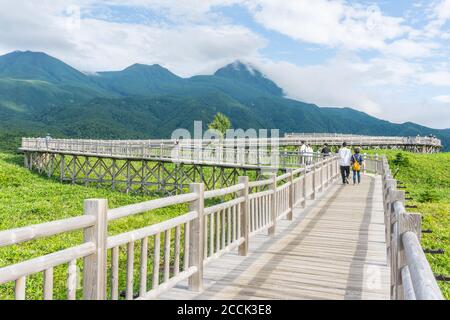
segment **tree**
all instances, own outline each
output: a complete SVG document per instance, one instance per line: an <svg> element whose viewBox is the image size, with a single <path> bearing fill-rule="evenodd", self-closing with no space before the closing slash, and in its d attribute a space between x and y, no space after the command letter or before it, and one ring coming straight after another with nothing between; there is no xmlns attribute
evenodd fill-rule
<svg viewBox="0 0 450 320"><path fill-rule="evenodd" d="M222 137L224 137L228 129L231 129L231 123L228 117L223 114L219 112L215 115L215 116L213 120L208 126L209 129L218 131Z"/></svg>

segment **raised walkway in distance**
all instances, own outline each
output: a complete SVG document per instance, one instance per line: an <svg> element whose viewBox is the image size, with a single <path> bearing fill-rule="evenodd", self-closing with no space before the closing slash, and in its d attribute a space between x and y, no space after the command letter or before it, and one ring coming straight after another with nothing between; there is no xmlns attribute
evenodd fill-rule
<svg viewBox="0 0 450 320"><path fill-rule="evenodd" d="M186 290L187 282L185 281L161 295L158 299L353 299L389 299L390 272L387 265L381 177L363 176L361 186L348 185L344 186L337 182L324 193L319 194L314 202L307 202L305 210L299 207L295 208L293 221L280 220L275 236L269 240L267 232L256 235L250 242L249 256L239 256L235 250L208 264L204 271L204 292L198 293Z"/></svg>

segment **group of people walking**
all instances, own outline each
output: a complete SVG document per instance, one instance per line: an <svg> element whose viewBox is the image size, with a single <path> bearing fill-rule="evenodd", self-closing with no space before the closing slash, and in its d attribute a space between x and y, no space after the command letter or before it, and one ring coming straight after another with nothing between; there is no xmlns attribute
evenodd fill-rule
<svg viewBox="0 0 450 320"><path fill-rule="evenodd" d="M310 165L313 161L313 155L314 151L311 145L302 141L302 143L300 147L301 160L302 164Z"/></svg>
<svg viewBox="0 0 450 320"><path fill-rule="evenodd" d="M363 159L360 153L360 149L355 147L354 153L348 148L345 141L342 146L338 151L340 170L343 184L349 184L350 168L352 169L353 175L353 184L360 183L361 181L361 177L360 172L362 167Z"/></svg>
<svg viewBox="0 0 450 320"><path fill-rule="evenodd" d="M361 170L363 162L363 158L360 152L360 148L355 148L353 153L347 146L348 143L344 142L338 152L340 171L342 179L342 184L349 184L350 172L351 170L353 174L353 184L359 184L361 181ZM303 141L300 147L301 163L308 165L312 163L314 151L310 145ZM330 147L325 143L321 150L322 157L330 156L332 152Z"/></svg>

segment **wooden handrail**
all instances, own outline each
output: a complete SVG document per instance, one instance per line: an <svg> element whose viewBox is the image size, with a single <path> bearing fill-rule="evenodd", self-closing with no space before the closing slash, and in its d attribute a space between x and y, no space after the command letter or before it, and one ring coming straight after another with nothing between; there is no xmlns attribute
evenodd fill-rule
<svg viewBox="0 0 450 320"><path fill-rule="evenodd" d="M249 241L253 235L263 230L268 230L270 234L274 234L277 221L284 216L291 220L294 206L305 203L307 196L306 187L310 188L313 196L339 176L337 157L329 157L324 160L300 169L292 170L279 176L274 175L271 179L248 183L248 177L239 177L239 182L229 187L205 192L203 184L191 184L190 193L153 200L112 209L107 209L107 199L93 199L85 200L85 215L22 228L13 229L0 232L0 246L6 246L83 228L85 242L80 245L5 267L0 269L0 283L16 281L16 299L25 299L25 290L26 276L39 272L45 272L44 299L51 299L53 294L53 268L68 262L68 298L75 299L76 259L84 258L83 295L84 299L107 299L107 281L111 281L111 299L119 299L119 247L126 247L127 261L126 284L126 299L133 299L134 263L135 242L140 240L141 256L139 299L151 298L173 286L188 277L190 290L202 290L204 264L237 247L240 255L247 255ZM108 222L118 219L177 204L189 204L190 211L182 215L160 223L108 237ZM149 237L154 237L153 248L153 282L151 290L147 288L147 257ZM232 195L230 200L205 208L205 199ZM271 190L251 192L252 188L264 186L269 185ZM163 270L160 270L160 252L163 256ZM180 258L182 245L184 246L183 255L183 266ZM159 272L163 272L163 279L160 284ZM278 186L276 182L287 181ZM106 278L107 274L111 275L110 280ZM161 235L164 239L162 249ZM111 263L106 263L109 256ZM213 246L211 241L215 239Z"/></svg>
<svg viewBox="0 0 450 320"><path fill-rule="evenodd" d="M387 251L388 259L391 271L391 298L396 300L435 299L441 300L443 297L426 257L420 244L421 230L421 215L414 213L407 213L404 205L405 197L405 192L401 190L396 190L396 181L392 176L386 155L381 158L381 168L383 192L383 197L385 212L385 219Z"/></svg>
<svg viewBox="0 0 450 320"><path fill-rule="evenodd" d="M84 228L94 225L96 221L96 218L92 216L80 216L76 217L70 218L55 221L18 228L4 231L0 231L0 247L2 247L22 243L28 241L51 236Z"/></svg>
<svg viewBox="0 0 450 320"><path fill-rule="evenodd" d="M145 212L170 206L189 202L197 199L197 195L193 193L188 193L164 198L156 199L145 202L134 204L129 205L113 209L108 210L108 221L112 221L118 219Z"/></svg>
<svg viewBox="0 0 450 320"><path fill-rule="evenodd" d="M406 260L408 269L409 269L411 281L414 289L416 299L421 300L443 300L443 297L430 266L427 260L416 234L413 232L409 231L402 234L402 241L405 251Z"/></svg>

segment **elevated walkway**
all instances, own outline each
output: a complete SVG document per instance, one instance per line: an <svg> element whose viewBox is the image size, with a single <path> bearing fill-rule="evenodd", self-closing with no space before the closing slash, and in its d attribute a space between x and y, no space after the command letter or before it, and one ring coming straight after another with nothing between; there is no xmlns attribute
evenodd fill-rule
<svg viewBox="0 0 450 320"><path fill-rule="evenodd" d="M252 239L248 256L239 256L235 250L208 264L204 271L204 290L201 294L187 290L187 280L158 297L162 299L389 299L389 269L387 265L381 177L363 176L361 185L341 185L338 181L324 193L319 194L314 202L307 202L308 206L304 209L295 207L293 221L281 220L277 226L276 235L269 239L267 232L258 234Z"/></svg>

